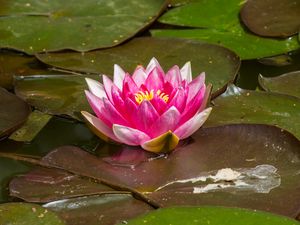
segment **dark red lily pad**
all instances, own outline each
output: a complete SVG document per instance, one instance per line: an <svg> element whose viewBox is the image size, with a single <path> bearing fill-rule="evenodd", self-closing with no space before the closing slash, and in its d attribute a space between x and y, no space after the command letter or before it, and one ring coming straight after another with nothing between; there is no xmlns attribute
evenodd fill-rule
<svg viewBox="0 0 300 225"><path fill-rule="evenodd" d="M298 84L300 83L300 71L296 71L289 73L285 74L275 77L270 77L270 78L260 75L258 80L261 87L266 91L274 92L284 94L286 94L300 98L300 88Z"/></svg>
<svg viewBox="0 0 300 225"><path fill-rule="evenodd" d="M77 175L71 174L65 171L60 170L56 169L44 168L37 168L27 173L27 174L15 177L9 184L10 195L15 197L20 198L28 202L48 202L68 198L76 197L107 193L119 193L109 187L93 181L89 179L85 179L81 178Z"/></svg>
<svg viewBox="0 0 300 225"><path fill-rule="evenodd" d="M26 120L30 113L30 108L27 104L27 103L15 95L2 88L0 88L0 138L9 134L20 127Z"/></svg>
<svg viewBox="0 0 300 225"><path fill-rule="evenodd" d="M221 127L202 129L194 135L170 155L146 161L133 168L114 165L110 164L98 157L94 156L75 147L60 147L44 157L42 163L48 166L61 168L82 176L93 178L124 190L132 191L141 195L147 194L146 199L159 206L182 205L194 205L209 204L251 208L264 210L295 217L299 210L300 193L299 195L300 182L298 170L300 163L300 142L291 134L272 126L260 125L232 125ZM199 177L206 176L214 176L220 169L230 168L234 171L252 171L256 168L264 172L256 174L252 180L254 186L243 188L237 185L227 188L222 188L202 193L195 192L195 188L202 188L210 184L224 185L228 183L226 179L215 182L210 178L203 182ZM238 181L249 182L242 179ZM237 180L230 180L229 183Z"/></svg>
<svg viewBox="0 0 300 225"><path fill-rule="evenodd" d="M300 24L300 2L296 0L248 0L244 5L241 10L241 18L245 25L253 32L257 34L262 36L275 37L288 37L299 32Z"/></svg>
<svg viewBox="0 0 300 225"><path fill-rule="evenodd" d="M134 198L129 194L106 194L108 195L97 196L93 196L70 199L63 200L49 203L43 206L57 213L61 218L65 220L68 225L80 225L84 224L91 225L97 225L101 224L106 225L113 225L117 223L126 223L127 220L135 217L149 212L153 209L145 203Z"/></svg>

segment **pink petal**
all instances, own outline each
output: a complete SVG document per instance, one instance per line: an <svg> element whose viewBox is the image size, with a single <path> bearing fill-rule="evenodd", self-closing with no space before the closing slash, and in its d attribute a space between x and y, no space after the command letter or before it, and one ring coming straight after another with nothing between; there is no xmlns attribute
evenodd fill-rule
<svg viewBox="0 0 300 225"><path fill-rule="evenodd" d="M156 96L150 101L153 106L158 113L160 115L165 112L166 109L168 105L164 100L157 96Z"/></svg>
<svg viewBox="0 0 300 225"><path fill-rule="evenodd" d="M121 142L126 144L129 145L134 145L132 146L140 145L146 141L150 139L150 138L148 135L141 131L136 129L125 126L114 124L113 127L113 131L115 135Z"/></svg>
<svg viewBox="0 0 300 225"><path fill-rule="evenodd" d="M159 63L155 57L153 57L150 61L146 69L146 74L148 75L154 68L158 68L159 70L163 72L163 71Z"/></svg>
<svg viewBox="0 0 300 225"><path fill-rule="evenodd" d="M192 117L200 110L202 103L203 102L206 88L205 85L198 91L198 92L194 98L189 102L187 104L185 109L182 113L181 119L179 123L180 125L187 121L188 120Z"/></svg>
<svg viewBox="0 0 300 225"><path fill-rule="evenodd" d="M145 82L145 85L149 91L154 90L154 91L161 90L163 90L162 89L164 85L164 73L160 71L156 66L149 74Z"/></svg>
<svg viewBox="0 0 300 225"><path fill-rule="evenodd" d="M113 84L111 92L112 96L113 103L116 109L120 112L122 112L124 109L124 100L123 100L121 91L114 85Z"/></svg>
<svg viewBox="0 0 300 225"><path fill-rule="evenodd" d="M122 111L122 114L125 119L129 122L130 126L131 127L136 128L136 120L137 116L138 108L137 104L131 99L130 98L126 98L125 100L124 107L124 111Z"/></svg>
<svg viewBox="0 0 300 225"><path fill-rule="evenodd" d="M205 80L205 74L204 72L202 73L193 80L188 85L188 90L189 90L187 102L190 102L195 96L204 84Z"/></svg>
<svg viewBox="0 0 300 225"><path fill-rule="evenodd" d="M113 80L115 85L121 90L122 90L123 82L125 76L125 72L123 70L119 65L115 64L114 67L114 73Z"/></svg>
<svg viewBox="0 0 300 225"><path fill-rule="evenodd" d="M139 90L138 86L136 84L132 78L127 72L126 74L123 81L123 96L125 99L128 95L137 93Z"/></svg>
<svg viewBox="0 0 300 225"><path fill-rule="evenodd" d="M111 90L113 85L115 84L111 81L112 80L105 75L102 75L103 83L104 88L107 96L110 101L113 101L112 98Z"/></svg>
<svg viewBox="0 0 300 225"><path fill-rule="evenodd" d="M103 117L107 118L108 122L109 120L111 124L118 124L125 125L125 126L129 125L125 118L121 115L111 103L110 101L104 98L103 99L103 107L101 112L100 112L102 116Z"/></svg>
<svg viewBox="0 0 300 225"><path fill-rule="evenodd" d="M94 116L87 112L83 111L81 112L84 117L87 121L92 127L93 128L97 129L101 134L99 135L98 136L104 135L117 142L121 142L120 141L114 134L112 130L113 129L109 127L98 118Z"/></svg>
<svg viewBox="0 0 300 225"><path fill-rule="evenodd" d="M174 131L174 134L180 138L180 139L184 139L188 137L198 130L203 124L207 119L212 109L211 107L210 107L201 112L200 112L193 117L189 120L183 124Z"/></svg>
<svg viewBox="0 0 300 225"><path fill-rule="evenodd" d="M103 100L94 95L90 92L89 91L85 91L86 96L90 105L92 109L100 120L102 120L107 126L111 127L112 125L112 124L105 116L104 117L102 112L104 107Z"/></svg>
<svg viewBox="0 0 300 225"><path fill-rule="evenodd" d="M153 138L158 136L170 130L170 131L174 131L179 121L180 116L180 112L175 108L177 107L172 106L172 107L162 114L154 123L149 130L151 131L148 134Z"/></svg>
<svg viewBox="0 0 300 225"><path fill-rule="evenodd" d="M181 85L181 76L179 68L176 64L175 66L174 66L166 73L165 77L165 81L168 81L172 86L176 88Z"/></svg>
<svg viewBox="0 0 300 225"><path fill-rule="evenodd" d="M188 62L181 68L180 73L181 71L181 76L182 80L186 80L189 84L192 80L192 77L191 64L192 63Z"/></svg>
<svg viewBox="0 0 300 225"><path fill-rule="evenodd" d="M132 78L138 87L140 87L145 81L147 77L147 75L143 67L142 66L138 66L134 72L132 76Z"/></svg>
<svg viewBox="0 0 300 225"><path fill-rule="evenodd" d="M168 104L170 106L175 106L180 112L181 113L183 112L186 106L187 96L186 90L184 89L178 89L176 93L172 99Z"/></svg>
<svg viewBox="0 0 300 225"><path fill-rule="evenodd" d="M96 96L100 98L107 97L106 93L102 84L99 82L90 78L85 78L86 81L90 91L92 93Z"/></svg>
<svg viewBox="0 0 300 225"><path fill-rule="evenodd" d="M150 127L159 117L159 115L153 106L150 102L151 101L144 100L139 106L138 108L137 115L135 122L137 129L138 129L147 133L147 130L148 132Z"/></svg>

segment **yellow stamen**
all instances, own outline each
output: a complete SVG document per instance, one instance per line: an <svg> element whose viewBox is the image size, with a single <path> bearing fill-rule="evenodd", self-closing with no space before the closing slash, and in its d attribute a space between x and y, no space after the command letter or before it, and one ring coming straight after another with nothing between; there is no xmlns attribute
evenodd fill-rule
<svg viewBox="0 0 300 225"><path fill-rule="evenodd" d="M148 100L149 101L153 99L154 97L154 90L149 91L151 92L145 91L146 92L140 91L136 93L135 94L135 99L138 104L141 104L144 100ZM162 92L160 91L162 90L157 90L156 95L160 98L167 103L169 99L169 96L166 94Z"/></svg>

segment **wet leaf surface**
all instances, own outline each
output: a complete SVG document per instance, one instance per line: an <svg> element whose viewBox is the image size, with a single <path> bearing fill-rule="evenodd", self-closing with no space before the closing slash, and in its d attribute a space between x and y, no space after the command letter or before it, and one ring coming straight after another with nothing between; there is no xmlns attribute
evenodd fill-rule
<svg viewBox="0 0 300 225"><path fill-rule="evenodd" d="M15 86L15 93L31 105L35 107L39 110L45 113L57 115L67 115L77 120L81 120L80 111L84 110L87 111L91 111L90 107L87 101L85 96L84 91L87 87L85 79L85 76L77 75L40 75L42 76L37 75L35 76L24 76L16 77ZM95 79L99 79L99 76L96 75L92 76L88 76Z"/></svg>
<svg viewBox="0 0 300 225"><path fill-rule="evenodd" d="M65 225L65 224L57 215L50 211L40 206L40 205L24 203L8 203L0 205L0 223L4 225L12 224L23 225L28 225L26 224L35 225Z"/></svg>
<svg viewBox="0 0 300 225"><path fill-rule="evenodd" d="M85 196L98 194L109 193L119 193L112 189L107 186L91 181L93 180L80 178L78 175L74 175L64 171L56 169L44 168L37 168L26 174L18 176L11 180L9 185L10 195L15 197L20 198L28 202L48 202L63 199L81 196Z"/></svg>
<svg viewBox="0 0 300 225"><path fill-rule="evenodd" d="M68 1L63 4L59 0L49 1L41 3L37 0L30 0L25 2L21 0L15 1L1 1L2 6L0 12L1 17L0 22L0 28L1 32L0 41L0 47L17 49L24 52L31 54L44 51L53 51L65 49L71 49L79 51L87 51L92 49L108 47L114 46L123 42L145 28L150 25L166 6L165 0L144 0L138 1L130 0L125 3L121 0L115 0L108 2L104 1L90 0L84 2L76 0Z"/></svg>
<svg viewBox="0 0 300 225"><path fill-rule="evenodd" d="M51 116L47 114L42 113L36 110L32 112L31 113L28 118L24 125L9 136L9 139L22 142L28 142L32 141L35 137L43 128L49 121L51 118Z"/></svg>
<svg viewBox="0 0 300 225"><path fill-rule="evenodd" d="M293 0L267 0L263 1L257 0L248 0L243 6L241 10L241 18L245 25L253 32L257 34L262 36L277 37L288 37L294 34L298 33L300 25L300 2Z"/></svg>
<svg viewBox="0 0 300 225"><path fill-rule="evenodd" d="M20 127L27 119L30 113L30 108L27 104L27 103L15 95L0 87L0 138L9 134Z"/></svg>
<svg viewBox="0 0 300 225"><path fill-rule="evenodd" d="M280 76L267 78L268 77L259 76L259 83L262 88L266 91L274 92L279 93L286 94L300 98L300 89L298 85L296 85L300 83L300 71L297 71L285 74L284 74Z"/></svg>
<svg viewBox="0 0 300 225"><path fill-rule="evenodd" d="M93 196L78 198L63 200L49 203L43 206L48 209L57 212L59 216L65 220L67 225L79 225L81 224L96 225L100 224L111 225L118 223L126 223L127 220L135 217L139 215L144 214L151 211L152 209L150 206L138 200L134 199L131 195L127 194L113 194L109 195L96 196Z"/></svg>
<svg viewBox="0 0 300 225"><path fill-rule="evenodd" d="M213 207L207 206L205 207L177 207L162 209L149 213L145 216L141 216L128 222L128 225L138 225L142 224L161 225L169 224L176 225L186 224L203 225L208 225L206 224L215 225L235 225L239 224L252 225L262 224L267 225L296 225L300 222L288 218L268 213L261 212L235 208Z"/></svg>
<svg viewBox="0 0 300 225"><path fill-rule="evenodd" d="M290 134L275 127L263 125L232 125L221 127L202 129L194 135L169 156L161 156L155 159L151 155L149 160L131 167L123 166L121 162L117 165L98 157L71 146L60 147L53 151L43 158L42 163L47 166L61 168L79 175L95 179L123 190L127 190L146 194L148 199L162 207L177 205L199 205L203 204L233 206L265 210L294 217L298 214L299 207L298 203L300 198L298 191L300 185L298 171L300 160L299 150L300 142ZM227 178L223 174L220 179L216 179L217 173L229 167L233 171L243 174L240 178ZM205 192L199 192L199 188L208 188L212 185L223 186L228 184L232 187L218 188L214 190ZM250 176L250 181L242 177L250 171L257 171Z"/></svg>
<svg viewBox="0 0 300 225"><path fill-rule="evenodd" d="M13 89L13 81L14 81L13 77L16 76L38 75L45 74L55 74L59 72L54 71L49 68L48 68L42 63L33 57L27 56L23 54L12 52L5 50L0 50L0 86L5 88L8 89ZM60 74L62 73L61 71Z"/></svg>
<svg viewBox="0 0 300 225"><path fill-rule="evenodd" d="M300 130L298 125L300 116L300 100L294 97L275 93L244 90L232 85L227 88L227 91L213 101L214 106L211 115L203 126L208 127L217 126L227 124L267 124L280 127L290 132L300 140Z"/></svg>
<svg viewBox="0 0 300 225"><path fill-rule="evenodd" d="M299 44L296 37L283 40L264 38L254 35L246 31L240 23L239 18L239 14L241 6L244 1L240 0L232 0L228 1L222 0L202 0L170 10L161 17L160 17L159 22L175 25L190 27L193 29L170 29L152 30L151 34L156 37L174 37L198 40L222 45L234 51L243 59L249 59L266 57L291 51L299 48Z"/></svg>
<svg viewBox="0 0 300 225"><path fill-rule="evenodd" d="M162 38L136 38L131 41L121 46L114 48L103 50L88 52L83 55L78 53L63 53L41 54L37 55L38 59L47 64L57 67L70 70L88 73L113 75L113 65L118 64L126 71L132 73L137 65L147 65L152 57L156 57L166 73L174 64L182 67L187 61L191 61L193 75L196 76L202 72L206 72L206 77L207 83L212 83L215 91L222 89L227 82L234 80L240 65L240 61L237 55L229 50L218 46L194 41ZM148 46L146 50L144 46Z"/></svg>

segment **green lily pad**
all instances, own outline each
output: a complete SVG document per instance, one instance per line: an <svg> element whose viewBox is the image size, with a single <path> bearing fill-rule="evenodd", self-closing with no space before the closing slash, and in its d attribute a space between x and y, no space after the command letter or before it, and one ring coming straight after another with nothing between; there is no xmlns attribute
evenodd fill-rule
<svg viewBox="0 0 300 225"><path fill-rule="evenodd" d="M220 91L229 81L234 80L240 65L240 61L237 55L229 50L219 46L194 41L165 38L136 38L131 41L123 45L114 48L97 51L89 52L83 55L78 53L64 53L42 54L37 55L38 59L45 63L55 67L76 71L88 73L105 74L112 75L113 71L113 65L118 64L126 71L132 73L137 65L147 65L152 57L156 57L165 71L176 64L181 68L187 61L191 61L193 74L195 77L202 72L206 72L206 81L213 84L214 90L216 92ZM144 50L147 45L147 51Z"/></svg>
<svg viewBox="0 0 300 225"><path fill-rule="evenodd" d="M147 27L156 19L166 6L165 0L142 0L137 2L133 0L127 0L125 5L123 0L104 1L90 0L82 2L83 1L73 0L62 3L60 0L56 0L45 2L41 4L39 0L32 0L26 1L20 0L3 2L0 12L0 48L13 48L31 54L48 51L55 51L65 49L72 49L78 51L86 51L98 48L112 47L125 41Z"/></svg>
<svg viewBox="0 0 300 225"><path fill-rule="evenodd" d="M86 196L98 194L109 193L118 193L118 192L105 185L93 182L92 180L80 178L78 175L74 175L62 170L46 168L37 168L24 175L18 176L11 180L9 185L10 195L16 197L20 198L28 202L34 202L43 203L62 199L75 197L82 196Z"/></svg>
<svg viewBox="0 0 300 225"><path fill-rule="evenodd" d="M298 221L288 218L268 213L243 209L235 208L213 207L208 206L206 207L178 207L168 208L157 210L140 217L128 221L127 225L141 225L139 224L160 225L170 224L175 225L190 224L199 225L238 225L242 224L247 225L255 225L259 224L270 225L295 225L300 224Z"/></svg>
<svg viewBox="0 0 300 225"><path fill-rule="evenodd" d="M263 1L257 0L248 0L243 6L241 10L241 18L245 25L253 32L257 34L262 36L277 37L288 37L294 34L298 33L300 25L300 2L293 0L267 0Z"/></svg>
<svg viewBox="0 0 300 225"><path fill-rule="evenodd" d="M300 98L300 89L298 85L296 85L300 83L300 71L297 71L285 74L284 74L280 76L267 78L268 77L263 77L261 74L259 77L259 83L262 88L266 91L276 92L279 93L286 94Z"/></svg>
<svg viewBox="0 0 300 225"><path fill-rule="evenodd" d="M50 211L38 205L25 203L8 203L4 204L0 204L0 224L6 225L10 224L23 225L29 225L27 224L34 225L65 225L65 224L57 215Z"/></svg>
<svg viewBox="0 0 300 225"><path fill-rule="evenodd" d="M29 106L23 100L19 98L15 95L0 87L0 138L9 134L20 127L27 119L31 111Z"/></svg>
<svg viewBox="0 0 300 225"><path fill-rule="evenodd" d="M41 113L40 111L34 110L29 116L27 120L24 125L9 136L9 140L10 139L17 141L29 142L33 140L35 137L43 128L49 121L51 118L51 116L47 114Z"/></svg>
<svg viewBox="0 0 300 225"><path fill-rule="evenodd" d="M193 27L193 29L170 29L152 30L151 34L156 37L174 37L198 40L222 45L234 51L243 59L249 59L266 57L291 51L299 48L300 46L296 37L292 37L284 40L265 38L253 35L245 30L240 23L239 18L239 13L241 6L245 1L240 0L201 0L167 11L159 20L160 22L175 25Z"/></svg>
<svg viewBox="0 0 300 225"><path fill-rule="evenodd" d="M87 111L91 111L90 107L87 101L85 96L84 91L87 87L85 79L85 76L77 75L37 75L35 76L22 76L16 77L15 86L15 93L31 105L35 107L42 112L54 115L67 115L73 118L80 120L81 118L79 114L83 110ZM96 79L99 79L99 76L94 75L89 77Z"/></svg>
<svg viewBox="0 0 300 225"><path fill-rule="evenodd" d="M127 149L123 154L123 159L119 160L112 154L113 161L108 159L92 155L78 148L70 146L65 146L55 149L42 159L41 163L46 166L64 169L74 174L95 179L118 189L132 192L141 199L157 207L164 207L178 205L219 205L240 207L264 210L293 217L298 216L300 196L298 190L300 185L300 181L298 172L300 160L300 142L291 134L273 126L261 125L231 125L213 128L201 129L189 139L182 143L179 148L166 157L161 156L156 158L151 157L147 160L141 161L137 153L144 154L142 150L138 148ZM128 161L124 160L126 154L133 154L137 159L138 163L133 166L128 166ZM233 174L233 178L226 178L226 173Z"/></svg>
<svg viewBox="0 0 300 225"><path fill-rule="evenodd" d="M108 195L97 196L93 196L70 199L53 202L48 203L43 206L46 208L56 212L59 216L65 220L67 224L74 225L88 224L89 225L97 225L101 224L106 225L113 225L117 223L121 223L127 220L135 217L139 215L144 214L151 211L153 209L148 205L138 200L133 198L130 194L106 194Z"/></svg>
<svg viewBox="0 0 300 225"><path fill-rule="evenodd" d="M208 127L217 126L227 124L237 124L241 123L246 124L267 124L277 126L290 132L300 139L300 130L298 125L300 116L300 100L297 98L274 93L251 91L241 89L231 84L227 89L227 91L213 101L214 106L211 115L203 126Z"/></svg>
<svg viewBox="0 0 300 225"><path fill-rule="evenodd" d="M13 81L14 81L13 77L17 75L19 76L36 75L48 74L52 74L59 73L47 67L42 63L35 58L36 57L27 56L23 54L12 52L5 50L0 50L0 86L5 88L8 89L13 89ZM61 74L64 72L58 72Z"/></svg>

